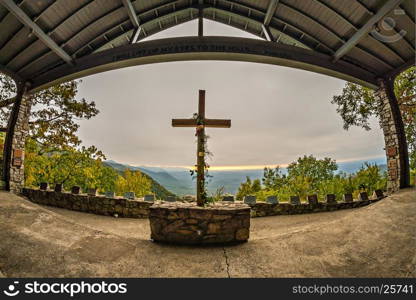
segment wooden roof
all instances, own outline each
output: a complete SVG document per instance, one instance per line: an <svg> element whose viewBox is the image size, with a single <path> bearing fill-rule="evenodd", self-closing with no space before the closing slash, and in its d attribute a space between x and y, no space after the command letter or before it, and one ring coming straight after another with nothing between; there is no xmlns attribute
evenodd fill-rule
<svg viewBox="0 0 416 300"><path fill-rule="evenodd" d="M274 43L294 46L331 57L333 62L345 62L372 74L376 77L390 76L414 64L415 52L415 0L409 0L211 0L80 0L0 0L0 71L8 74L21 81L31 81L65 64L71 65L77 60L102 51L139 42L144 38L166 29L197 18L200 7L204 18L229 25L269 40Z"/></svg>

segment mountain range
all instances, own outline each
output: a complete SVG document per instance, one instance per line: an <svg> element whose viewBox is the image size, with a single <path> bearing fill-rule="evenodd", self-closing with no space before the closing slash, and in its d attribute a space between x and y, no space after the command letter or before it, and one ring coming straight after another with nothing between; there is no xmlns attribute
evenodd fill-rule
<svg viewBox="0 0 416 300"><path fill-rule="evenodd" d="M153 180L152 189L160 190L156 196L167 195L173 193L179 196L195 194L195 182L192 178L189 171L185 168L169 167L132 166L127 164L122 164L108 159L105 164L119 171L123 171L127 168L131 170L138 170L147 175ZM216 171L208 171L212 177L208 179L207 189L209 193L214 193L219 187L224 187L226 193L235 194L241 183L245 181L247 176L252 179L261 179L263 175L263 169L256 170L238 170ZM387 169L385 158L373 158L375 159L360 160L337 163L338 167L338 172L344 172L348 174L355 173L367 162L373 164L377 164L383 171ZM282 172L286 174L286 169L282 167Z"/></svg>
<svg viewBox="0 0 416 300"><path fill-rule="evenodd" d="M151 190L155 195L158 199L166 199L167 196L175 196L175 194L166 189L166 188L159 183L160 180L156 181L153 177L153 176L147 173L136 167L118 163L110 160L111 161L104 161L105 165L114 169L121 175L123 174L124 170L129 169L134 171L135 170L140 170L151 182ZM165 181L169 181L168 177L167 179L166 177Z"/></svg>

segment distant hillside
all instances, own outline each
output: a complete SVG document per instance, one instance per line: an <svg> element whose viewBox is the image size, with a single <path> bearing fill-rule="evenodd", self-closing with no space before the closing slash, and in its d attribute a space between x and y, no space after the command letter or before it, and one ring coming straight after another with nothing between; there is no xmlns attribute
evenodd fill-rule
<svg viewBox="0 0 416 300"><path fill-rule="evenodd" d="M142 172L144 176L146 176L151 182L152 183L151 188L152 191L158 199L166 199L167 196L176 196L176 195L168 190L149 174L140 168L121 164L110 160L109 161L105 161L104 164L114 169L121 174L125 171L123 170L129 169L133 171L137 171L138 170Z"/></svg>
<svg viewBox="0 0 416 300"><path fill-rule="evenodd" d="M167 190L175 191L176 194L180 195L193 194L194 192L192 188L189 188L189 185L186 180L184 181L179 179L173 175L163 170L155 171L149 170L148 168L138 167L143 173L148 175L158 182L162 184ZM185 172L190 179L189 171L185 171Z"/></svg>
<svg viewBox="0 0 416 300"><path fill-rule="evenodd" d="M190 175L189 170L178 168L143 167L138 167L120 164L113 161L106 161L107 164L110 165L116 169L123 170L126 168L133 170L139 170L148 175L155 181L170 191L171 191L180 196L190 194L196 194L195 182ZM213 193L217 188L224 187L226 193L236 194L237 190L241 183L245 181L247 176L252 179L261 179L263 175L263 170L244 170L222 171L208 171L213 177L208 180L207 188L209 193ZM344 172L348 174L355 173L367 162L372 164L376 163L383 172L387 169L385 158L377 158L373 159L336 163L338 164L338 172ZM286 169L282 167L282 172L286 174Z"/></svg>

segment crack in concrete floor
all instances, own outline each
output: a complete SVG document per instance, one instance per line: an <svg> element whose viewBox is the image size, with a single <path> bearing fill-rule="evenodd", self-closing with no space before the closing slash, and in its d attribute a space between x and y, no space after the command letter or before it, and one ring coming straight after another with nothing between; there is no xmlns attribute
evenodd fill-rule
<svg viewBox="0 0 416 300"><path fill-rule="evenodd" d="M228 258L225 247L223 247L223 251L225 259L226 267L226 271L229 279L230 277L231 279L230 270L229 272L230 265L228 259Z"/></svg>

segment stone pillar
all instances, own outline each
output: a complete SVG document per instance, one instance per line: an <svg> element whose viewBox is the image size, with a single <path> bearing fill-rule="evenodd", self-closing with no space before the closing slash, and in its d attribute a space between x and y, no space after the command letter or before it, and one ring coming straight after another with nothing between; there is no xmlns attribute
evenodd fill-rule
<svg viewBox="0 0 416 300"><path fill-rule="evenodd" d="M398 189L408 187L410 178L408 150L402 117L398 103L394 93L394 85L393 80L380 80L380 88L375 93L375 94L379 101L380 123L383 130L385 142L385 148L387 159L388 177L387 190L391 193L397 191Z"/></svg>
<svg viewBox="0 0 416 300"><path fill-rule="evenodd" d="M6 190L16 193L20 193L21 189L24 185L24 165L25 143L29 128L29 118L31 106L31 97L26 94L26 87L24 87L19 89L9 119L7 129L4 153L3 174Z"/></svg>

